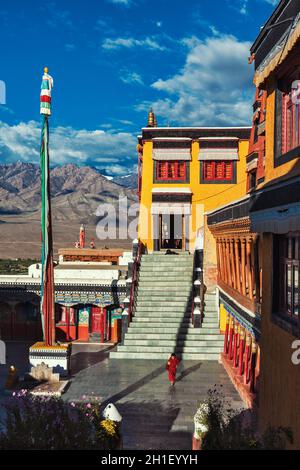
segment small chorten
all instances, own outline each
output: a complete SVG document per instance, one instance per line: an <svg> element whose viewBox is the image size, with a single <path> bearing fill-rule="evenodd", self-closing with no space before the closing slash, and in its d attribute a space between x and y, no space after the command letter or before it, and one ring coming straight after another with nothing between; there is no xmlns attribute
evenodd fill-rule
<svg viewBox="0 0 300 470"><path fill-rule="evenodd" d="M157 122L156 117L152 109L153 108L151 108L148 114L148 126L146 127L157 127Z"/></svg>

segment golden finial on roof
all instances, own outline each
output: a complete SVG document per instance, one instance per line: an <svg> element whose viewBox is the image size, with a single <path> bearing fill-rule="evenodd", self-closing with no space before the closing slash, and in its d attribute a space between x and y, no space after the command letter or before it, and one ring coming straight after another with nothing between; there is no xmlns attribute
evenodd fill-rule
<svg viewBox="0 0 300 470"><path fill-rule="evenodd" d="M157 127L157 123L155 115L152 109L153 108L151 108L148 114L148 127Z"/></svg>

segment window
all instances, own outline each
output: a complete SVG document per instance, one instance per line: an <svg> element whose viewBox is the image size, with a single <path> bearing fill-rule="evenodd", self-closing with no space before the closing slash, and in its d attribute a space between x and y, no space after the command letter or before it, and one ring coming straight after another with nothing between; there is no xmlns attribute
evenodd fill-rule
<svg viewBox="0 0 300 470"><path fill-rule="evenodd" d="M278 296L279 312L293 319L299 319L300 311L300 300L299 295L300 285L299 281L300 273L300 234L295 235L277 236L275 240L275 267L279 270L278 285L273 287L278 289ZM274 280L276 282L275 273ZM274 272L276 273L276 268Z"/></svg>
<svg viewBox="0 0 300 470"><path fill-rule="evenodd" d="M248 174L248 186L249 190L255 189L256 185L257 177L257 171L256 169L251 171Z"/></svg>
<svg viewBox="0 0 300 470"><path fill-rule="evenodd" d="M233 182L234 176L234 161L206 161L202 163L202 182L214 182L212 181L221 182Z"/></svg>
<svg viewBox="0 0 300 470"><path fill-rule="evenodd" d="M187 178L187 166L186 162L172 161L158 161L156 165L156 181L180 181L185 182Z"/></svg>
<svg viewBox="0 0 300 470"><path fill-rule="evenodd" d="M291 93L283 94L282 99L282 153L284 154L300 146L300 122L299 115L300 109L299 98L293 99L293 91L289 92Z"/></svg>

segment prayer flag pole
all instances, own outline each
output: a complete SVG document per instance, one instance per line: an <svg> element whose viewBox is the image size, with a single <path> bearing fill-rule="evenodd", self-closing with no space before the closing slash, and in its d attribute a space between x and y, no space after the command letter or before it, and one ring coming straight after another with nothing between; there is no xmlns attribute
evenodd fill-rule
<svg viewBox="0 0 300 470"><path fill-rule="evenodd" d="M55 342L55 311L54 288L53 251L52 225L51 208L50 173L49 154L49 117L51 114L51 96L53 85L53 79L48 73L48 68L45 67L42 79L40 101L40 113L42 117L41 143L40 152L41 176L41 225L42 247L42 265L41 288L41 311L44 341L46 346L52 346Z"/></svg>

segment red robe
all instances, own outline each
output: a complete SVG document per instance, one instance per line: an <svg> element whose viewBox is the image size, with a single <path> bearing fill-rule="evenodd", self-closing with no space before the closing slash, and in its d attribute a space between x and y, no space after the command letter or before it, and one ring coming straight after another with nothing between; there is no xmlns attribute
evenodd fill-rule
<svg viewBox="0 0 300 470"><path fill-rule="evenodd" d="M176 378L176 374L177 368L180 362L178 358L173 356L171 356L168 361L167 365L168 375L169 380L172 384L175 382Z"/></svg>

